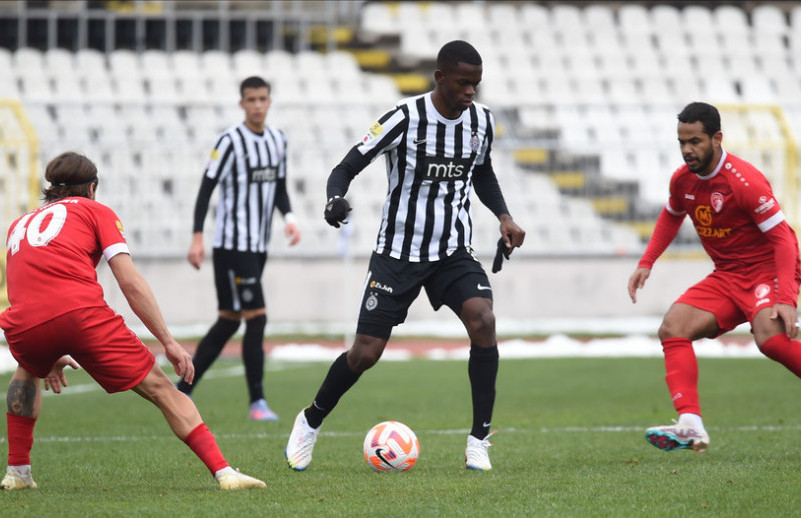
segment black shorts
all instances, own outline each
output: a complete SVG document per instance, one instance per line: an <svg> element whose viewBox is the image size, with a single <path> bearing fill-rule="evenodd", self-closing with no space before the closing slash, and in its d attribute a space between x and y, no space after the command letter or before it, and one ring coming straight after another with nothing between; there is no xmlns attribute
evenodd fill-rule
<svg viewBox="0 0 801 518"><path fill-rule="evenodd" d="M463 302L470 298L477 297L492 299L492 290L486 273L478 260L467 249L459 249L447 258L431 262L409 262L374 253L372 255L361 301L357 333L387 339L393 327L405 321L410 306L420 293L421 288L425 288L430 303L435 310L446 304L459 316Z"/></svg>
<svg viewBox="0 0 801 518"><path fill-rule="evenodd" d="M267 254L259 252L244 252L214 248L213 253L213 258L215 281L219 310L227 310L238 311L264 308L266 306L261 281L262 274L267 260Z"/></svg>

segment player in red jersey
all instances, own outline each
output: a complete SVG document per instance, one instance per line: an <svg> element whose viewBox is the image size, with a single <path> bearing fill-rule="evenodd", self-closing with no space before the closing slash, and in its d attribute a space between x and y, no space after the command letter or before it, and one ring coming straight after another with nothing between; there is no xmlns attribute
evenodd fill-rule
<svg viewBox="0 0 801 518"><path fill-rule="evenodd" d="M10 490L38 487L31 475L30 454L33 443L33 429L42 407L41 377L46 388L58 393L67 384L63 368L82 366L108 393L132 390L158 407L177 437L186 443L208 468L223 490L267 487L264 482L240 473L229 466L191 399L178 391L156 362L154 355L126 326L122 318L107 305L95 269L101 258L105 258L132 310L164 347L166 355L178 374L191 382L194 372L191 356L170 334L151 290L132 262L119 219L112 210L94 200L98 182L96 167L88 158L68 151L48 162L45 177L52 185L44 191L45 205L12 222L7 239L7 285L10 307L0 315L0 324L18 366L10 382L7 395L8 468L0 487Z"/></svg>
<svg viewBox="0 0 801 518"><path fill-rule="evenodd" d="M689 215L704 248L714 263L715 270L680 296L665 314L658 333L664 352L667 385L679 419L676 424L649 428L645 436L651 444L663 450L688 449L704 452L710 440L702 422L697 386L698 368L692 342L701 338L718 336L747 321L751 324L755 341L762 353L801 377L801 342L797 341L798 331L797 303L801 273L797 238L784 216L767 179L751 164L726 152L721 145L723 137L718 109L708 104L696 102L686 106L678 116L678 139L685 165L676 170L671 178L669 201L659 216L651 239L628 283L629 296L636 303L636 291L644 286L654 263L675 237L685 216Z"/></svg>

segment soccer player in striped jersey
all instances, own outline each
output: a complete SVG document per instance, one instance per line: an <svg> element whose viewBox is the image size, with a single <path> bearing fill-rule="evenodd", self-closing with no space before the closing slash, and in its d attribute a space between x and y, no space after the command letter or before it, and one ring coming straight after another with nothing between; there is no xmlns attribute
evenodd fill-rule
<svg viewBox="0 0 801 518"><path fill-rule="evenodd" d="M7 419L8 467L0 489L18 490L38 487L31 474L31 451L34 439L33 431L42 408L42 378L45 388L57 393L67 384L63 369L82 367L109 393L131 390L158 407L175 434L202 460L223 490L266 488L265 482L240 473L229 466L191 399L180 393L156 362L154 354L127 327L121 316L106 304L96 271L99 260L105 258L130 307L164 348L165 354L177 373L192 383L194 372L190 354L171 336L152 292L132 261L121 222L110 208L95 201L98 179L95 163L81 155L67 151L51 160L46 167L45 178L51 185L43 192L45 205L20 217L10 227L7 239L8 257L6 269L10 307L0 314L0 323L18 366L11 379L7 393Z"/></svg>
<svg viewBox="0 0 801 518"><path fill-rule="evenodd" d="M668 389L679 418L675 424L648 428L645 439L662 450L687 449L704 452L710 441L701 417L698 389L698 367L692 343L696 339L717 337L745 322L750 322L756 344L764 355L782 364L801 378L801 343L797 340L799 323L796 309L801 279L798 242L795 233L788 223L766 177L751 164L725 151L722 146L723 134L718 110L712 105L696 102L686 106L678 116L678 140L685 164L674 172L671 179L669 201L659 216L651 239L628 283L630 298L636 303L636 291L643 287L655 262L676 236L685 217L689 216L705 250L712 260L715 268L706 278L692 286L678 298L665 314L658 332L663 348Z"/></svg>
<svg viewBox="0 0 801 518"><path fill-rule="evenodd" d="M245 116L244 122L225 130L218 138L205 169L195 205L192 243L188 255L188 261L199 270L204 260L203 226L212 193L219 184L219 197L216 212L212 251L218 306L218 318L199 343L193 359L195 370L195 385L180 381L177 388L188 395L244 320L245 328L242 344L242 354L250 402L249 419L261 421L275 421L279 417L268 407L263 390L264 357L263 342L267 319L266 302L261 283L262 274L267 260L273 215L276 210L282 214L285 222L284 230L291 246L300 241L300 233L293 215L287 188L287 139L282 131L265 123L270 104L270 85L262 78L254 76L245 79L240 86L240 104Z"/></svg>
<svg viewBox="0 0 801 518"><path fill-rule="evenodd" d="M513 248L522 245L525 234L510 215L492 166L491 152L494 135L494 117L487 107L475 102L476 89L482 78L482 60L475 48L465 41L454 41L444 45L437 56L434 91L401 101L376 121L363 138L332 171L328 179L325 218L334 228L345 222L351 206L344 196L356 175L381 154L386 158L388 187L380 228L367 273L354 343L349 350L334 361L312 404L297 415L285 453L290 467L301 471L309 465L320 425L348 389L379 360L394 327L404 321L409 307L424 287L434 310L446 304L463 322L471 342L468 370L473 405L472 428L467 439L466 466L471 469L491 470L488 450L498 364L498 355L491 287L486 273L472 252L471 190L500 220L497 269Z"/></svg>

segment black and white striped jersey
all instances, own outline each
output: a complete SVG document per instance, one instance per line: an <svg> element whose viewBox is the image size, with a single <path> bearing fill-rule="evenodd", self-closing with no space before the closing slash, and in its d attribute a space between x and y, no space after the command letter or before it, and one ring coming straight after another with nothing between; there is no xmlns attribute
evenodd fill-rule
<svg viewBox="0 0 801 518"><path fill-rule="evenodd" d="M457 248L471 248L472 227L470 194L473 187L472 179L477 167L489 161L495 126L494 117L487 107L475 102L457 119L446 119L436 111L430 93L402 100L374 124L356 148L366 159L372 160L385 153L388 187L381 224L374 250L378 253L413 262L436 261L453 253Z"/></svg>
<svg viewBox="0 0 801 518"><path fill-rule="evenodd" d="M267 124L262 135L252 132L243 122L226 130L219 135L204 172L204 185L218 186L218 197L212 246L229 250L259 252L267 252L271 231L271 224L275 207L285 214L290 211L286 189L286 175L287 139L282 131ZM198 216L200 216L200 231L206 210L201 204L203 195L211 196L211 190L202 188L197 200L202 210L196 208L195 231L198 230Z"/></svg>

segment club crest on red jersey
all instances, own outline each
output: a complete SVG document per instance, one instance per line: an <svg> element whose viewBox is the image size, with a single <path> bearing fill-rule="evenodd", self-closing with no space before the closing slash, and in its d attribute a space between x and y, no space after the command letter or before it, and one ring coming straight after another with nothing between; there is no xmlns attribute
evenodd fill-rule
<svg viewBox="0 0 801 518"><path fill-rule="evenodd" d="M723 194L714 191L711 195L711 205L716 213L720 213L722 209L723 205L724 198Z"/></svg>
<svg viewBox="0 0 801 518"><path fill-rule="evenodd" d="M754 290L754 294L757 299L762 299L768 296L771 291L771 287L768 285L763 283L758 285Z"/></svg>

